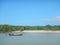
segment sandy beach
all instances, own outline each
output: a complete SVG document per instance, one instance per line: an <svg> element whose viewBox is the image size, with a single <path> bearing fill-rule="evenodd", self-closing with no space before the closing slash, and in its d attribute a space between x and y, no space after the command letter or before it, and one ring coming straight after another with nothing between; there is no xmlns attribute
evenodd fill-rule
<svg viewBox="0 0 60 45"><path fill-rule="evenodd" d="M22 31L23 32L28 33L60 33L60 31L53 31L49 30L51 31L41 30L26 30ZM21 32L21 31L13 31L16 32Z"/></svg>
<svg viewBox="0 0 60 45"><path fill-rule="evenodd" d="M38 30L26 30L22 32L33 33L60 33L60 31L50 31Z"/></svg>

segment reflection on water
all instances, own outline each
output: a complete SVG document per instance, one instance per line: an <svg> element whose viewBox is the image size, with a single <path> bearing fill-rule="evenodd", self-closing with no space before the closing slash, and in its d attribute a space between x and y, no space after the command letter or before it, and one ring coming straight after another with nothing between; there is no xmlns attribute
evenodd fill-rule
<svg viewBox="0 0 60 45"><path fill-rule="evenodd" d="M21 36L10 36L7 34L0 34L0 45L60 45L60 34L58 33L59 34L55 33L43 33L45 34L41 33L40 34L38 33L25 33Z"/></svg>

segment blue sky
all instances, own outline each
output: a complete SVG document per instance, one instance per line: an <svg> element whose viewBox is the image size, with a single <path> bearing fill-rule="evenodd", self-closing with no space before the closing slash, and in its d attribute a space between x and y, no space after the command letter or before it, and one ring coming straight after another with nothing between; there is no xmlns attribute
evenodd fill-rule
<svg viewBox="0 0 60 45"><path fill-rule="evenodd" d="M50 24L51 25L60 25L60 1L58 0L0 0L0 24L4 24L17 25L30 26L38 26Z"/></svg>

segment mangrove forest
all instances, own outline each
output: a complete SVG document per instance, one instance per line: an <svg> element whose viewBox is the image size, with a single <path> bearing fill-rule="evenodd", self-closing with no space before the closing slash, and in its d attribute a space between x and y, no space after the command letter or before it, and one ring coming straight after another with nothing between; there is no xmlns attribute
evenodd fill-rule
<svg viewBox="0 0 60 45"><path fill-rule="evenodd" d="M60 30L60 25L53 25L55 26L50 25L40 26L17 26L5 24L1 25L3 24L0 24L0 32L9 32L14 31L18 31L31 30L52 30L53 31Z"/></svg>

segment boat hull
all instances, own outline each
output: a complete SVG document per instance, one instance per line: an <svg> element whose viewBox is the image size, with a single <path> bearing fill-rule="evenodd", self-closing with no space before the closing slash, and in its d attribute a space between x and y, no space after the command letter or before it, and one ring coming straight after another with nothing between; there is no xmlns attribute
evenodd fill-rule
<svg viewBox="0 0 60 45"><path fill-rule="evenodd" d="M9 34L9 36L22 36L24 34Z"/></svg>

